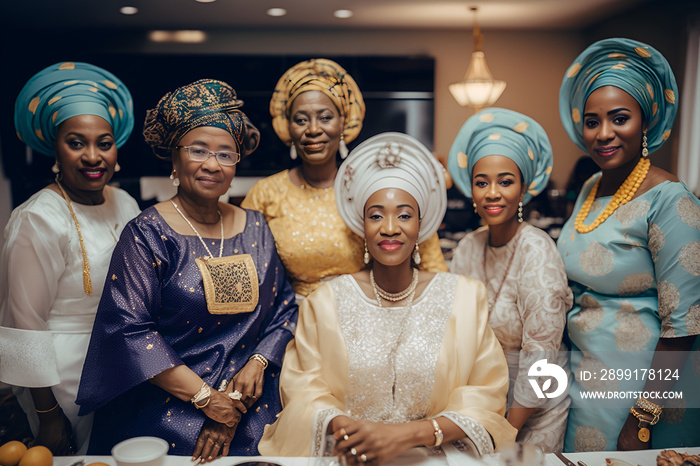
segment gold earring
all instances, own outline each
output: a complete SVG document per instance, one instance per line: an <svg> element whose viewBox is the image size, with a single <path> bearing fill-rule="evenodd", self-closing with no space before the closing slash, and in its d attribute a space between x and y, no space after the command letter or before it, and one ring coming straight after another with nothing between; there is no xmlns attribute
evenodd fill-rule
<svg viewBox="0 0 700 466"><path fill-rule="evenodd" d="M121 165L120 167L119 163L116 163L115 167L114 168L114 172L119 172L121 169Z"/></svg>
<svg viewBox="0 0 700 466"><path fill-rule="evenodd" d="M419 265L421 262L421 257L419 251L419 246L417 240L415 244L415 249L413 255L413 259L416 265Z"/></svg>
<svg viewBox="0 0 700 466"><path fill-rule="evenodd" d="M642 147L642 157L646 158L649 154L647 147L647 130L644 130L643 134Z"/></svg>
<svg viewBox="0 0 700 466"><path fill-rule="evenodd" d="M368 250L366 240L365 241L364 249L364 253L363 260L365 265L369 264L370 260L370 256Z"/></svg>

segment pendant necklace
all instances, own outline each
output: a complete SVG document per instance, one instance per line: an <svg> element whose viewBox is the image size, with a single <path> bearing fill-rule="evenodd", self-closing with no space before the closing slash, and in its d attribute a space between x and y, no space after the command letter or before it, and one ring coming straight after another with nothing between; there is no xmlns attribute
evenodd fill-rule
<svg viewBox="0 0 700 466"><path fill-rule="evenodd" d="M209 255L208 258L213 258L214 257L203 238L192 224L178 207L176 203L171 199L170 201L173 206L176 210L186 222L195 233L201 242L204 246ZM220 219L221 239L220 246L219 257L222 257L223 253L224 235L223 218L220 210L217 210Z"/></svg>

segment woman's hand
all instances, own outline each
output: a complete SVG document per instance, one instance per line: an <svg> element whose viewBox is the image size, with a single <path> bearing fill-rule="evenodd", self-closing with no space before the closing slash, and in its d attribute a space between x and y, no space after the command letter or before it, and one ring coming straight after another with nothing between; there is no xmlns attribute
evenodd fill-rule
<svg viewBox="0 0 700 466"><path fill-rule="evenodd" d="M263 382L264 370L262 365L258 360L250 359L247 363L234 377L231 384L233 390L239 391L242 395L242 400L248 408L261 397L263 389Z"/></svg>
<svg viewBox="0 0 700 466"><path fill-rule="evenodd" d="M651 448L651 441L645 443L639 440L638 435L639 428L638 426L640 421L631 414L629 414L627 419L620 432L617 442L617 451L645 450Z"/></svg>
<svg viewBox="0 0 700 466"><path fill-rule="evenodd" d="M382 464L393 459L412 447L409 439L413 438L411 424L386 424L367 421L356 421L344 416L338 416L331 421L331 429L336 440L335 455L344 457L348 465L360 465L365 463Z"/></svg>
<svg viewBox="0 0 700 466"><path fill-rule="evenodd" d="M247 412L246 406L239 400L234 400L229 397L227 393L217 391L212 389L209 401L207 405L201 409L207 417L217 422L229 427L235 427L241 419L241 415Z"/></svg>
<svg viewBox="0 0 700 466"><path fill-rule="evenodd" d="M235 434L238 422L231 426L227 426L223 424L209 420L207 420L204 425L197 440L193 454L192 461L199 461L200 464L216 459L222 456L227 456L229 452L231 442Z"/></svg>
<svg viewBox="0 0 700 466"><path fill-rule="evenodd" d="M40 422L39 431L34 443L36 445L42 445L48 448L52 452L54 456L66 456L75 454L74 441L72 434L72 425L59 406L51 412L38 414Z"/></svg>

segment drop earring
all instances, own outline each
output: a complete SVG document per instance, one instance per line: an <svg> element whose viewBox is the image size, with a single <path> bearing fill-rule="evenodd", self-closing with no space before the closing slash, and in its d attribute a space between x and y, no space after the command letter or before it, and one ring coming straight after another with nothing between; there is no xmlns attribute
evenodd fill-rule
<svg viewBox="0 0 700 466"><path fill-rule="evenodd" d="M51 170L54 174L58 175L60 172L60 166L57 160L53 166L52 166Z"/></svg>
<svg viewBox="0 0 700 466"><path fill-rule="evenodd" d="M413 255L413 259L416 265L419 265L421 262L421 257L419 251L419 246L417 240L415 244L415 249Z"/></svg>
<svg viewBox="0 0 700 466"><path fill-rule="evenodd" d="M122 167L118 164L120 163L116 163L114 168L114 172L120 172L121 168Z"/></svg>
<svg viewBox="0 0 700 466"><path fill-rule="evenodd" d="M477 208L477 204L474 201L473 205L474 211L476 213L478 213Z"/></svg>
<svg viewBox="0 0 700 466"><path fill-rule="evenodd" d="M364 252L363 260L365 265L369 264L370 260L370 256L367 247L366 239L365 241Z"/></svg>
<svg viewBox="0 0 700 466"><path fill-rule="evenodd" d="M180 179L175 177L176 170L174 168L172 172L169 177L172 181L173 179L172 183L175 188L179 187L180 183Z"/></svg>
<svg viewBox="0 0 700 466"><path fill-rule="evenodd" d="M341 137L339 145L339 152L341 159L345 159L348 155L348 149L346 144L344 140L344 135L341 135Z"/></svg>
<svg viewBox="0 0 700 466"><path fill-rule="evenodd" d="M297 152L294 143L292 143L292 144L290 147L290 152L289 150L291 160L296 160L297 158Z"/></svg>
<svg viewBox="0 0 700 466"><path fill-rule="evenodd" d="M644 130L643 134L642 145L642 157L647 158L649 154L647 147L647 130Z"/></svg>
<svg viewBox="0 0 700 466"><path fill-rule="evenodd" d="M523 205L522 201L519 201L518 206L518 223L522 223L523 221Z"/></svg>

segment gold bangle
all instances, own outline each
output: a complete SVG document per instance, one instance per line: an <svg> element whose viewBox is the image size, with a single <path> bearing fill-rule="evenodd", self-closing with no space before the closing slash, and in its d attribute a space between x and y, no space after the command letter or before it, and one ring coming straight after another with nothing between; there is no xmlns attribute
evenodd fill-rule
<svg viewBox="0 0 700 466"><path fill-rule="evenodd" d="M193 396L191 400L190 400L197 409L201 409L207 406L210 400L211 396L211 388L204 382L198 392ZM203 399L207 401L203 404L197 404L203 401Z"/></svg>
<svg viewBox="0 0 700 466"><path fill-rule="evenodd" d="M249 358L249 362L251 360L255 360L262 364L263 368L264 371L268 366L268 362L267 359L263 356L259 354L254 354Z"/></svg>
<svg viewBox="0 0 700 466"><path fill-rule="evenodd" d="M635 406L653 415L654 416L658 416L662 413L663 409L660 405L654 403L644 398L640 397L636 402Z"/></svg>
<svg viewBox="0 0 700 466"><path fill-rule="evenodd" d="M432 446L432 448L436 448L440 446L442 444L444 436L442 431L439 425L435 419L430 419L429 421L432 425L434 429L435 442Z"/></svg>
<svg viewBox="0 0 700 466"><path fill-rule="evenodd" d="M40 410L35 408L35 411L38 413L48 413L54 410L59 407L59 403L57 401L56 404L51 408L47 410Z"/></svg>

